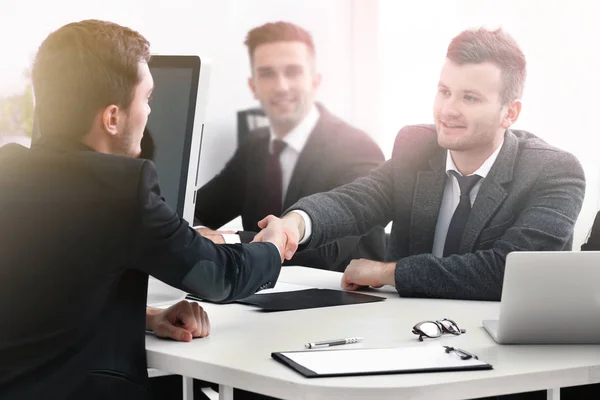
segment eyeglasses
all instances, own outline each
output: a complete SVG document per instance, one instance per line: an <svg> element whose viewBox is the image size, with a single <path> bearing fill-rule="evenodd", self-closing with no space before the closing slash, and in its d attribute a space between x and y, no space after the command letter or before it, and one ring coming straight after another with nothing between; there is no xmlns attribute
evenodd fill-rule
<svg viewBox="0 0 600 400"><path fill-rule="evenodd" d="M467 330L459 328L457 324L452 320L445 318L440 320L434 321L423 321L416 324L413 328L412 332L417 335L419 335L419 341L423 341L423 337L432 338L436 338L440 337L445 333L456 335L464 334Z"/></svg>

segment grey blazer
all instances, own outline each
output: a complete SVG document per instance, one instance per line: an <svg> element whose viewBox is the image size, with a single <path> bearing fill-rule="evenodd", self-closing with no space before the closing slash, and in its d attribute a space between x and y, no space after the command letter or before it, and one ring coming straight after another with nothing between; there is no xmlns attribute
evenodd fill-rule
<svg viewBox="0 0 600 400"><path fill-rule="evenodd" d="M582 205L585 189L584 173L577 159L571 154L553 147L526 131L507 130L502 148L492 168L482 184L475 201L461 241L459 254L443 258L431 255L437 220L443 195L446 176L445 163L447 151L438 145L435 127L431 125L403 127L396 139L392 158L365 177L326 193L318 194L302 199L288 209L302 209L310 215L313 226L312 235L307 248L329 242L339 237L367 232L375 226L394 221L386 257L390 261L396 261L395 280L396 288L400 296L482 300L499 300L501 296L506 255L512 251L571 250L574 226Z"/></svg>

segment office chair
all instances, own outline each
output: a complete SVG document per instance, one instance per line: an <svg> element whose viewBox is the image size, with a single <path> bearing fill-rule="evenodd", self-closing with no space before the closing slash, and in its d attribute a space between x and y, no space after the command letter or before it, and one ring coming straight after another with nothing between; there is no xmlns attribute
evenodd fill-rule
<svg viewBox="0 0 600 400"><path fill-rule="evenodd" d="M269 124L268 120L264 112L261 108L249 108L251 109L242 110L237 112L237 133L238 145L253 131L259 128L268 126Z"/></svg>

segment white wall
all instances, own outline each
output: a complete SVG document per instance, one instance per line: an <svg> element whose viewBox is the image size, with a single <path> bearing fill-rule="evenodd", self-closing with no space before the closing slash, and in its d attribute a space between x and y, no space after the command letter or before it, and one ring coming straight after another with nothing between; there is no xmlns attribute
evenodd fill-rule
<svg viewBox="0 0 600 400"><path fill-rule="evenodd" d="M247 86L249 71L248 57L243 41L248 30L269 21L285 20L297 23L312 33L316 47L318 65L324 76L319 98L330 110L349 121L353 121L352 69L351 26L354 1L348 0L168 0L104 0L100 2L89 2L77 0L57 0L50 2L38 0L24 0L3 2L0 29L0 39L3 61L0 65L0 96L18 90L24 85L21 73L31 62L38 46L50 32L69 22L90 18L109 20L128 26L141 32L151 43L153 53L170 53L195 54L213 59L213 64L202 157L200 183L203 183L219 171L236 148L236 111L256 105Z"/></svg>
<svg viewBox="0 0 600 400"><path fill-rule="evenodd" d="M197 54L214 59L202 158L200 184L220 170L237 145L235 111L256 105L245 83L249 72L248 56L242 43L248 29L268 21L288 20L306 27L313 35L316 44L318 64L324 77L319 99L338 115L371 133L389 157L397 130L405 124L430 122L433 97L448 42L462 30L483 25L490 27L502 26L519 41L527 57L529 73L525 91L523 113L515 127L530 130L553 144L573 152L581 161L586 172L588 187L583 210L576 228L575 248L584 241L598 206L600 175L600 158L595 155L597 95L600 91L600 58L594 46L600 30L596 22L599 6L586 0L423 0L416 2L385 0L108 0L93 3L76 0L56 0L52 2L37 0L1 1L0 48L4 57L0 67L0 96L19 90L23 86L22 71L30 64L37 47L47 34L68 22L89 18L107 19L137 29L151 41L153 52Z"/></svg>
<svg viewBox="0 0 600 400"><path fill-rule="evenodd" d="M381 146L390 154L395 136L400 127L409 124L431 122L434 95L447 46L452 38L465 29L482 26L493 28L501 26L514 37L521 46L528 61L528 74L523 101L523 110L515 128L528 130L552 144L572 152L579 158L585 170L587 181L586 199L575 230L574 249L578 249L585 240L598 207L600 160L598 156L598 113L600 86L600 56L596 48L600 30L597 20L600 9L597 3L584 0L459 0L404 2L393 0L381 0L379 18L379 43L380 47L379 82L381 89Z"/></svg>

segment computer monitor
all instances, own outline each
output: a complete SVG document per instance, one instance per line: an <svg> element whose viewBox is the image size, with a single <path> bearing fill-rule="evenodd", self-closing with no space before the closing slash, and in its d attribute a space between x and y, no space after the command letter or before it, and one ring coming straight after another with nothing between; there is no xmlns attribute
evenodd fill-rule
<svg viewBox="0 0 600 400"><path fill-rule="evenodd" d="M148 65L154 80L154 88L150 104L152 111L149 117L142 145L142 157L147 156L153 160L157 168L162 194L168 204L187 222L193 225L195 197L197 184L200 153L205 117L205 111L208 98L208 87L210 71L210 63L196 56L168 55L153 55Z"/></svg>
<svg viewBox="0 0 600 400"><path fill-rule="evenodd" d="M168 204L184 219L193 226L199 162L208 93L210 63L196 56L154 55L150 58L149 67L155 84L150 103L152 111L149 116L142 144L142 157L150 158L156 164L162 194ZM151 277L148 288L148 305L155 305L185 298L185 293Z"/></svg>

